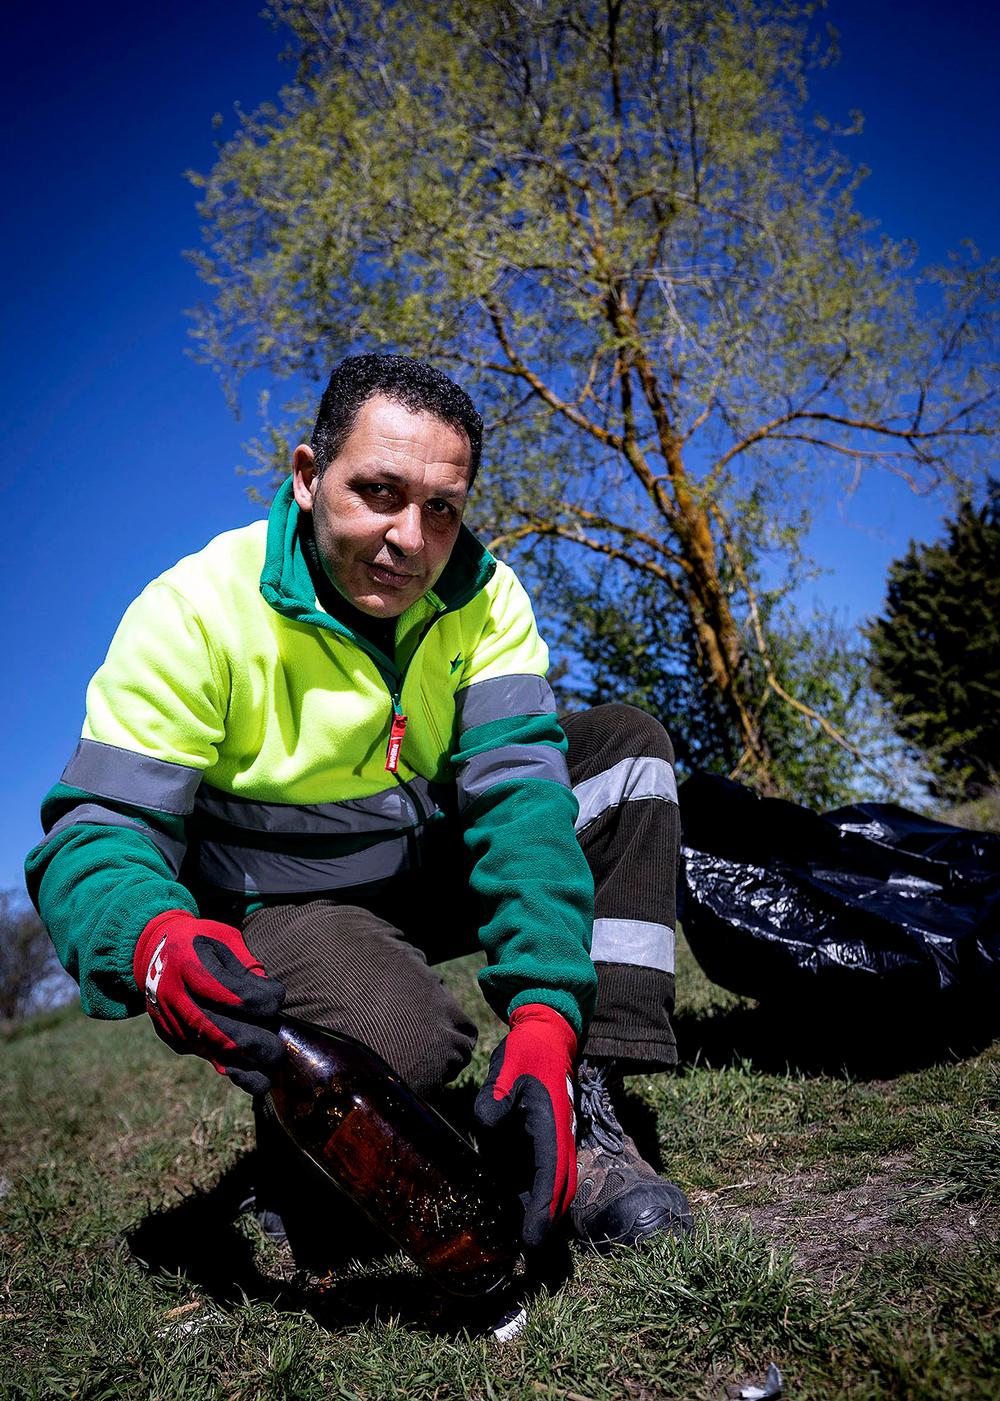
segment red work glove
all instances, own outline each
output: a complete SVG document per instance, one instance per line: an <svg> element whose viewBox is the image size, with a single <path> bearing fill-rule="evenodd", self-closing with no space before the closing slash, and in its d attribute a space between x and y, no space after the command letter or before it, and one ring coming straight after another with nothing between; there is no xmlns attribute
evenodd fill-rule
<svg viewBox="0 0 1000 1401"><path fill-rule="evenodd" d="M136 946L133 968L137 988L145 992L147 1009L159 1037L180 1054L200 1054L242 1089L254 1094L265 1094L271 1084L268 1072L283 1058L283 1047L276 1033L261 1024L277 1016L285 997L285 987L265 975L263 968L246 946L238 930L220 922L199 919L185 910L172 910L155 917L144 929Z"/></svg>
<svg viewBox="0 0 1000 1401"><path fill-rule="evenodd" d="M572 1062L578 1040L571 1026L558 1012L544 1004L527 1004L516 1009L510 1018L510 1031L492 1055L487 1079L475 1102L474 1113L479 1123L488 1128L498 1126L515 1110L532 1142L535 1173L530 1191L526 1192L523 1238L527 1246L538 1246L557 1219L567 1210L574 1197L577 1184L573 1074Z"/></svg>

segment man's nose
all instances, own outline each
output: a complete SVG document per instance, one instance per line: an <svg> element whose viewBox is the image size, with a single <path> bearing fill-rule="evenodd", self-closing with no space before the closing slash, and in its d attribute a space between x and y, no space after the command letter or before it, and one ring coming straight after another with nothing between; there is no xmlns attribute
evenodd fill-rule
<svg viewBox="0 0 1000 1401"><path fill-rule="evenodd" d="M385 538L388 543L405 555L410 556L417 554L424 547L421 508L417 503L411 503L395 514Z"/></svg>

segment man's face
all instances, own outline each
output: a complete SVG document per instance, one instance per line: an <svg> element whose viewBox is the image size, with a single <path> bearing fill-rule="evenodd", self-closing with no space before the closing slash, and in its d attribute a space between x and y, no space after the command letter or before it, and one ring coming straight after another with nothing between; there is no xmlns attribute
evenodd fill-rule
<svg viewBox="0 0 1000 1401"><path fill-rule="evenodd" d="M318 551L329 578L343 596L366 615L383 618L396 618L435 585L447 562L458 535L467 496L472 449L464 433L427 413L416 413L379 394L363 404L351 433L338 455L317 478L312 449L302 444L294 451L293 468L295 498L301 510L312 515Z"/></svg>

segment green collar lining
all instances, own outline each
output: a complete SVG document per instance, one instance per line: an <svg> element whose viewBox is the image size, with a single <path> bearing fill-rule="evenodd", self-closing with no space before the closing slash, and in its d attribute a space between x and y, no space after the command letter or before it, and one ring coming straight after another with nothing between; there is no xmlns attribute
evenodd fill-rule
<svg viewBox="0 0 1000 1401"><path fill-rule="evenodd" d="M260 579L260 591L265 600L278 612L297 621L315 624L355 636L328 614L317 610L315 590L297 530L300 511L294 497L292 477L288 477L276 494L268 516L266 552ZM454 611L469 602L489 581L496 569L496 560L464 524L448 561L435 588L424 597L439 612Z"/></svg>

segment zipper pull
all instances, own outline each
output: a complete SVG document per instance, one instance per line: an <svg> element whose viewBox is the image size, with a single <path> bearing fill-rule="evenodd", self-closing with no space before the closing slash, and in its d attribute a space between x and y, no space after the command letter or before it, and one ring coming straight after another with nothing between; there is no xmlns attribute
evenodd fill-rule
<svg viewBox="0 0 1000 1401"><path fill-rule="evenodd" d="M401 713L396 707L394 702L394 711L388 744L385 770L393 774L397 774L400 751L407 724L407 716Z"/></svg>

